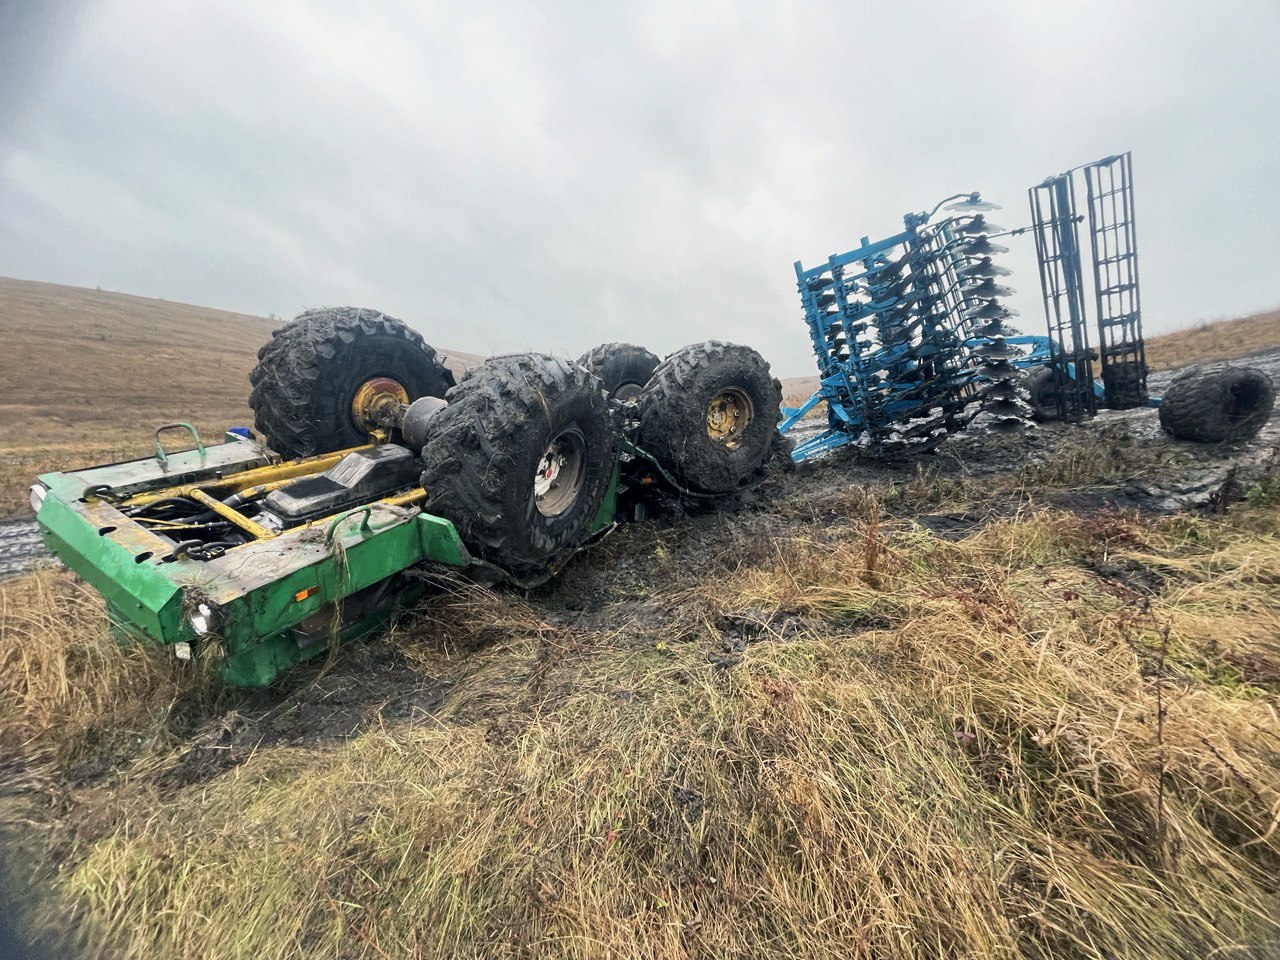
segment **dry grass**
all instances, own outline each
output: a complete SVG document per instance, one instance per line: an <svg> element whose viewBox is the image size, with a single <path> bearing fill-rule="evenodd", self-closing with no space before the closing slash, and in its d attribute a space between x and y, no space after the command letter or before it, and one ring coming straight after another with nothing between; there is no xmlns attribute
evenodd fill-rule
<svg viewBox="0 0 1280 960"><path fill-rule="evenodd" d="M785 539L746 536L712 565L653 540L645 607L618 601L617 614L582 623L508 596L456 585L392 641L423 674L457 680L443 708L423 722L383 722L346 743L261 749L233 769L189 786L157 788L177 756L162 736L113 783L83 788L70 802L77 832L56 883L64 903L113 934L125 956L566 957L1201 957L1229 945L1266 943L1277 935L1280 790L1280 592L1280 508L1262 503L1221 518L1078 517L1033 509L957 543L938 540L906 521L882 521L873 499L851 490L842 522L803 524ZM100 613L76 604L83 623L66 625L57 580L42 575L5 609L0 657L24 666L3 671L4 723L32 750L73 757L90 730L153 730L176 694L169 677L131 655L102 654ZM616 549L646 551L643 526ZM1129 582L1098 569L1134 571Z"/></svg>
<svg viewBox="0 0 1280 960"><path fill-rule="evenodd" d="M153 737L179 699L190 696L196 687L166 660L160 660L139 649L121 647L110 634L103 604L98 595L66 573L48 569L0 584L0 754L20 759L27 768L36 761L74 762L80 753L103 753L112 738L127 740L146 728Z"/></svg>
<svg viewBox="0 0 1280 960"><path fill-rule="evenodd" d="M1202 321L1195 326L1147 339L1146 352L1149 367L1153 370L1175 369L1190 364L1221 360L1235 360L1280 348L1280 309L1233 319L1218 319Z"/></svg>
<svg viewBox="0 0 1280 960"><path fill-rule="evenodd" d="M280 321L149 298L0 277L0 332L5 346L0 352L0 517L26 513L26 491L35 475L49 470L150 454L150 433L158 424L180 420L194 423L204 437L219 440L229 426L253 424L247 404L248 379L257 351ZM457 371L478 359L470 354L454 354L449 362Z"/></svg>
<svg viewBox="0 0 1280 960"><path fill-rule="evenodd" d="M832 957L1197 957L1277 942L1280 912L1280 506L1266 490L1224 516L1155 520L1105 513L1090 519L1031 507L952 543L897 517L929 504L962 510L1014 492L1110 480L1136 471L1130 448L1081 439L999 483L920 473L883 489L802 495L727 526L630 527L569 570L556 589L572 595L574 577L600 577L591 603L566 607L558 593L530 601L454 583L386 643L418 677L453 681L443 705L413 720L391 713L348 740L268 744L192 776L193 731L217 727L243 703L163 658L115 646L100 603L64 573L40 572L0 586L0 771L24 802L5 811L43 856L36 917L137 957ZM111 439L96 439L104 460L118 456ZM71 432L58 455L75 456ZM332 669L352 668L348 649Z"/></svg>

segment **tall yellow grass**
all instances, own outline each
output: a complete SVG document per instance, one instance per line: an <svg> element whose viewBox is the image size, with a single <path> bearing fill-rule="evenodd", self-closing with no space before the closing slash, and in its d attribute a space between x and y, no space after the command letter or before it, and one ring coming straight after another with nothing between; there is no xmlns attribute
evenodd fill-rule
<svg viewBox="0 0 1280 960"><path fill-rule="evenodd" d="M802 524L780 539L746 533L715 561L635 527L599 563L652 551L630 593L610 595L612 617L589 621L463 584L438 597L392 641L421 673L457 681L440 712L417 722L382 722L348 743L262 749L231 770L189 786L160 788L154 773L179 756L164 744L116 783L84 788L76 844L54 884L69 916L98 923L125 956L527 957L1203 957L1232 947L1276 942L1280 856L1280 729L1275 710L1280 671L1280 508L1262 503L1221 518L1077 517L1033 508L953 543L905 521L880 518L874 499L852 490L837 522ZM26 583L19 628L0 633L3 678L6 721L28 732L23 749L73 754L88 731L157 717L175 694L168 677L131 654L101 660L70 650L99 635L100 613L70 628L55 611L65 584L45 576Z"/></svg>

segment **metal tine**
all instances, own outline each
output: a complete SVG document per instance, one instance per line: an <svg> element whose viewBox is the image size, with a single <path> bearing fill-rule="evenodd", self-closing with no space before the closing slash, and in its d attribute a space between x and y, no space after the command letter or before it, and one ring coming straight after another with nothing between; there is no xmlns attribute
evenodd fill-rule
<svg viewBox="0 0 1280 960"><path fill-rule="evenodd" d="M898 259L890 261L884 264L878 265L869 272L869 276L873 276L880 280L888 280L898 276L909 263L909 256L904 256Z"/></svg>
<svg viewBox="0 0 1280 960"><path fill-rule="evenodd" d="M906 439L916 439L930 435L939 430L944 429L942 424L936 422L932 419L930 419L903 430L900 435Z"/></svg>

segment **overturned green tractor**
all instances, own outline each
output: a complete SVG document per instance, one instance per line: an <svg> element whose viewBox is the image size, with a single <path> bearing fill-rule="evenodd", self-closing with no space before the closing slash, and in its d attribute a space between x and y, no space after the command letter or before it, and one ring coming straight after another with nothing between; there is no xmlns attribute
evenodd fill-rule
<svg viewBox="0 0 1280 960"><path fill-rule="evenodd" d="M232 685L264 685L298 662L375 629L423 589L422 570L436 563L464 570L474 577L529 586L546 580L580 547L617 522L641 516L654 496L708 501L732 495L762 479L775 448L781 389L761 355L747 347L713 340L687 346L664 359L627 344L604 344L574 362L538 353L495 357L470 370L457 383L433 348L399 320L368 309L338 308L306 312L277 330L259 353L250 398L257 434L234 429L217 445L205 445L187 423L158 427L153 458L43 475L31 491L42 535L52 552L104 595L113 625L125 639L171 645L177 658L207 661ZM174 429L189 431L195 449L168 452L164 436Z"/></svg>

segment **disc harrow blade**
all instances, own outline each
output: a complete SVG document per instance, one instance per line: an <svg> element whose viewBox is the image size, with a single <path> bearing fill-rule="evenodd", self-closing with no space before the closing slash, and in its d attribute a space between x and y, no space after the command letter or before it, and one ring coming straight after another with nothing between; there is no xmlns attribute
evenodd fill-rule
<svg viewBox="0 0 1280 960"><path fill-rule="evenodd" d="M985 235L1004 232L1005 228L987 220L984 214L979 213L970 220L956 228L957 233L965 235Z"/></svg>
<svg viewBox="0 0 1280 960"><path fill-rule="evenodd" d="M988 429L998 434L1011 435L1022 433L1030 427L1026 420L1014 417L1010 417L997 420L989 425Z"/></svg>
<svg viewBox="0 0 1280 960"><path fill-rule="evenodd" d="M993 381L982 387L977 393L978 398L982 400L1020 400L1021 393L1017 385L1010 379L1003 380Z"/></svg>
<svg viewBox="0 0 1280 960"><path fill-rule="evenodd" d="M1020 418L1024 419L1030 416L1030 408L1024 403L1017 399L1007 398L996 398L984 403L983 410L1003 418Z"/></svg>
<svg viewBox="0 0 1280 960"><path fill-rule="evenodd" d="M991 278L1011 275L1012 271L1007 268L994 263L991 257L987 256L966 264L957 270L957 274L962 278Z"/></svg>
<svg viewBox="0 0 1280 960"><path fill-rule="evenodd" d="M966 200L958 201L946 205L941 208L949 212L972 212L998 210L1002 208L999 204L979 198L976 194Z"/></svg>
<svg viewBox="0 0 1280 960"><path fill-rule="evenodd" d="M1005 359L989 359L977 367L976 373L980 376L992 380L1009 379L1016 378L1019 374L1018 368Z"/></svg>
<svg viewBox="0 0 1280 960"><path fill-rule="evenodd" d="M962 292L967 298L980 299L986 299L1011 296L1015 291L1011 288L997 283L991 278L985 278L976 283L965 284L962 288Z"/></svg>
<svg viewBox="0 0 1280 960"><path fill-rule="evenodd" d="M957 250L963 255L970 257L983 257L995 254L1007 253L1009 248L991 241L986 236L979 236L973 239L963 241L957 244Z"/></svg>
<svg viewBox="0 0 1280 960"><path fill-rule="evenodd" d="M972 308L964 312L965 319L976 320L987 320L1004 319L1018 316L1019 312L1015 309L1007 307L995 300L991 300L978 307Z"/></svg>
<svg viewBox="0 0 1280 960"><path fill-rule="evenodd" d="M1022 355L1020 350L1001 339L992 339L984 342L975 347L973 351L976 355L987 360L1006 360L1019 357Z"/></svg>

